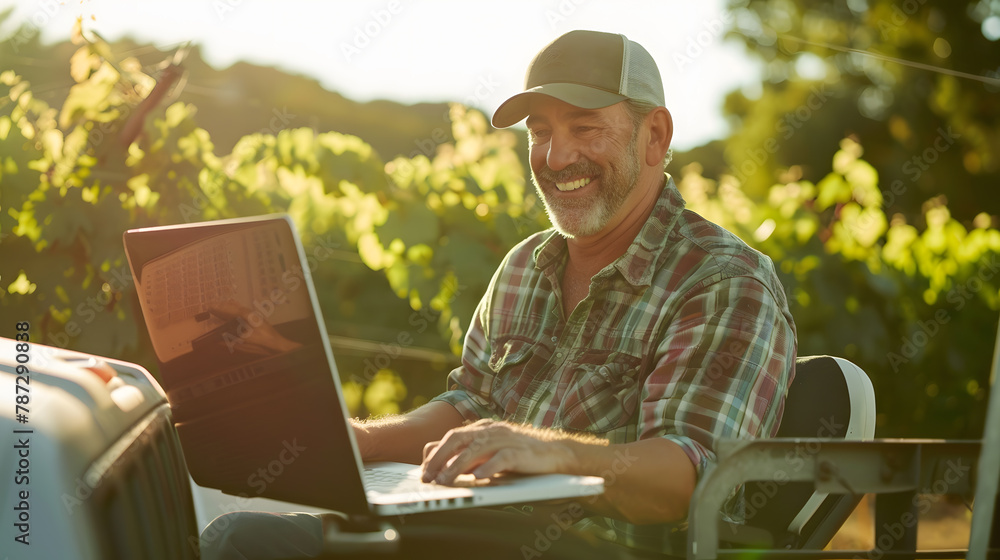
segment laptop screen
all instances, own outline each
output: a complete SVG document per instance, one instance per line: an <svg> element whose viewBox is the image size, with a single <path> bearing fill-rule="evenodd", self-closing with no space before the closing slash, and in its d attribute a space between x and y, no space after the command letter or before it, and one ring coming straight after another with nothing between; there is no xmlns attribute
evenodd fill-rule
<svg viewBox="0 0 1000 560"><path fill-rule="evenodd" d="M360 464L347 421L347 412L301 244L288 217L283 215L133 230L123 236L144 319L159 366L159 380L168 398L189 469L198 484L249 497L260 496L356 513L369 511L359 472Z"/></svg>

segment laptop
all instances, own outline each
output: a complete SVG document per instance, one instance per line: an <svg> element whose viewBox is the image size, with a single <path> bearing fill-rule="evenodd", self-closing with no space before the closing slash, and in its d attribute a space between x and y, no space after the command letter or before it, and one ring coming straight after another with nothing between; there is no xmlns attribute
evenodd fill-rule
<svg viewBox="0 0 1000 560"><path fill-rule="evenodd" d="M197 484L235 495L268 498L325 508L351 515L393 515L435 510L499 505L596 495L603 492L603 478L565 475L505 476L479 481L466 474L453 487L419 482L420 466L400 463L362 463L303 247L289 215L275 215L130 230L124 234L124 244L143 315L160 371L159 379L171 406L173 419L191 475Z"/></svg>

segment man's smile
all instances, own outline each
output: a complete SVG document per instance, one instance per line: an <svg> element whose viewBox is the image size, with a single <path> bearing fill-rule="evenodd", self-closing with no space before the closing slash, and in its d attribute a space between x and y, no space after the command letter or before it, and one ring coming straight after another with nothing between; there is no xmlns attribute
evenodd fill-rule
<svg viewBox="0 0 1000 560"><path fill-rule="evenodd" d="M555 182L555 185L558 190L564 192L573 191L581 188L589 184L594 179L590 177L586 177L567 182Z"/></svg>

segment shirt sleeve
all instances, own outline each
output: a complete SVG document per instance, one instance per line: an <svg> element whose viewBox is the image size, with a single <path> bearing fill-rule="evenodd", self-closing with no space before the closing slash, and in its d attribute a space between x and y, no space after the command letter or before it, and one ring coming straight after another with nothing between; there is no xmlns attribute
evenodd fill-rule
<svg viewBox="0 0 1000 560"><path fill-rule="evenodd" d="M795 329L788 311L758 279L740 276L719 280L696 289L679 307L659 345L656 365L644 383L638 430L639 438L663 437L679 445L691 459L700 478L707 467L716 461L715 443L718 439L769 437L776 432L788 386L793 376L796 350Z"/></svg>
<svg viewBox="0 0 1000 560"><path fill-rule="evenodd" d="M474 421L484 418L492 418L496 416L490 409L490 392L495 374L488 364L491 354L489 341L484 324L488 324L487 314L492 290L491 288L479 303L470 326L465 337L462 354L462 363L449 373L447 380L448 390L430 401L444 401L455 407L465 420Z"/></svg>

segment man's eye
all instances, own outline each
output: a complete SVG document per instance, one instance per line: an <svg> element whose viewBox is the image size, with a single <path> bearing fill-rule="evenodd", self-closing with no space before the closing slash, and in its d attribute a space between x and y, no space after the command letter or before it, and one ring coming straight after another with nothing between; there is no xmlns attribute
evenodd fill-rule
<svg viewBox="0 0 1000 560"><path fill-rule="evenodd" d="M529 134L532 140L535 141L541 140L547 138L549 134L549 130L530 130Z"/></svg>
<svg viewBox="0 0 1000 560"><path fill-rule="evenodd" d="M596 127L588 126L577 126L576 129L577 133L587 133L596 130Z"/></svg>

